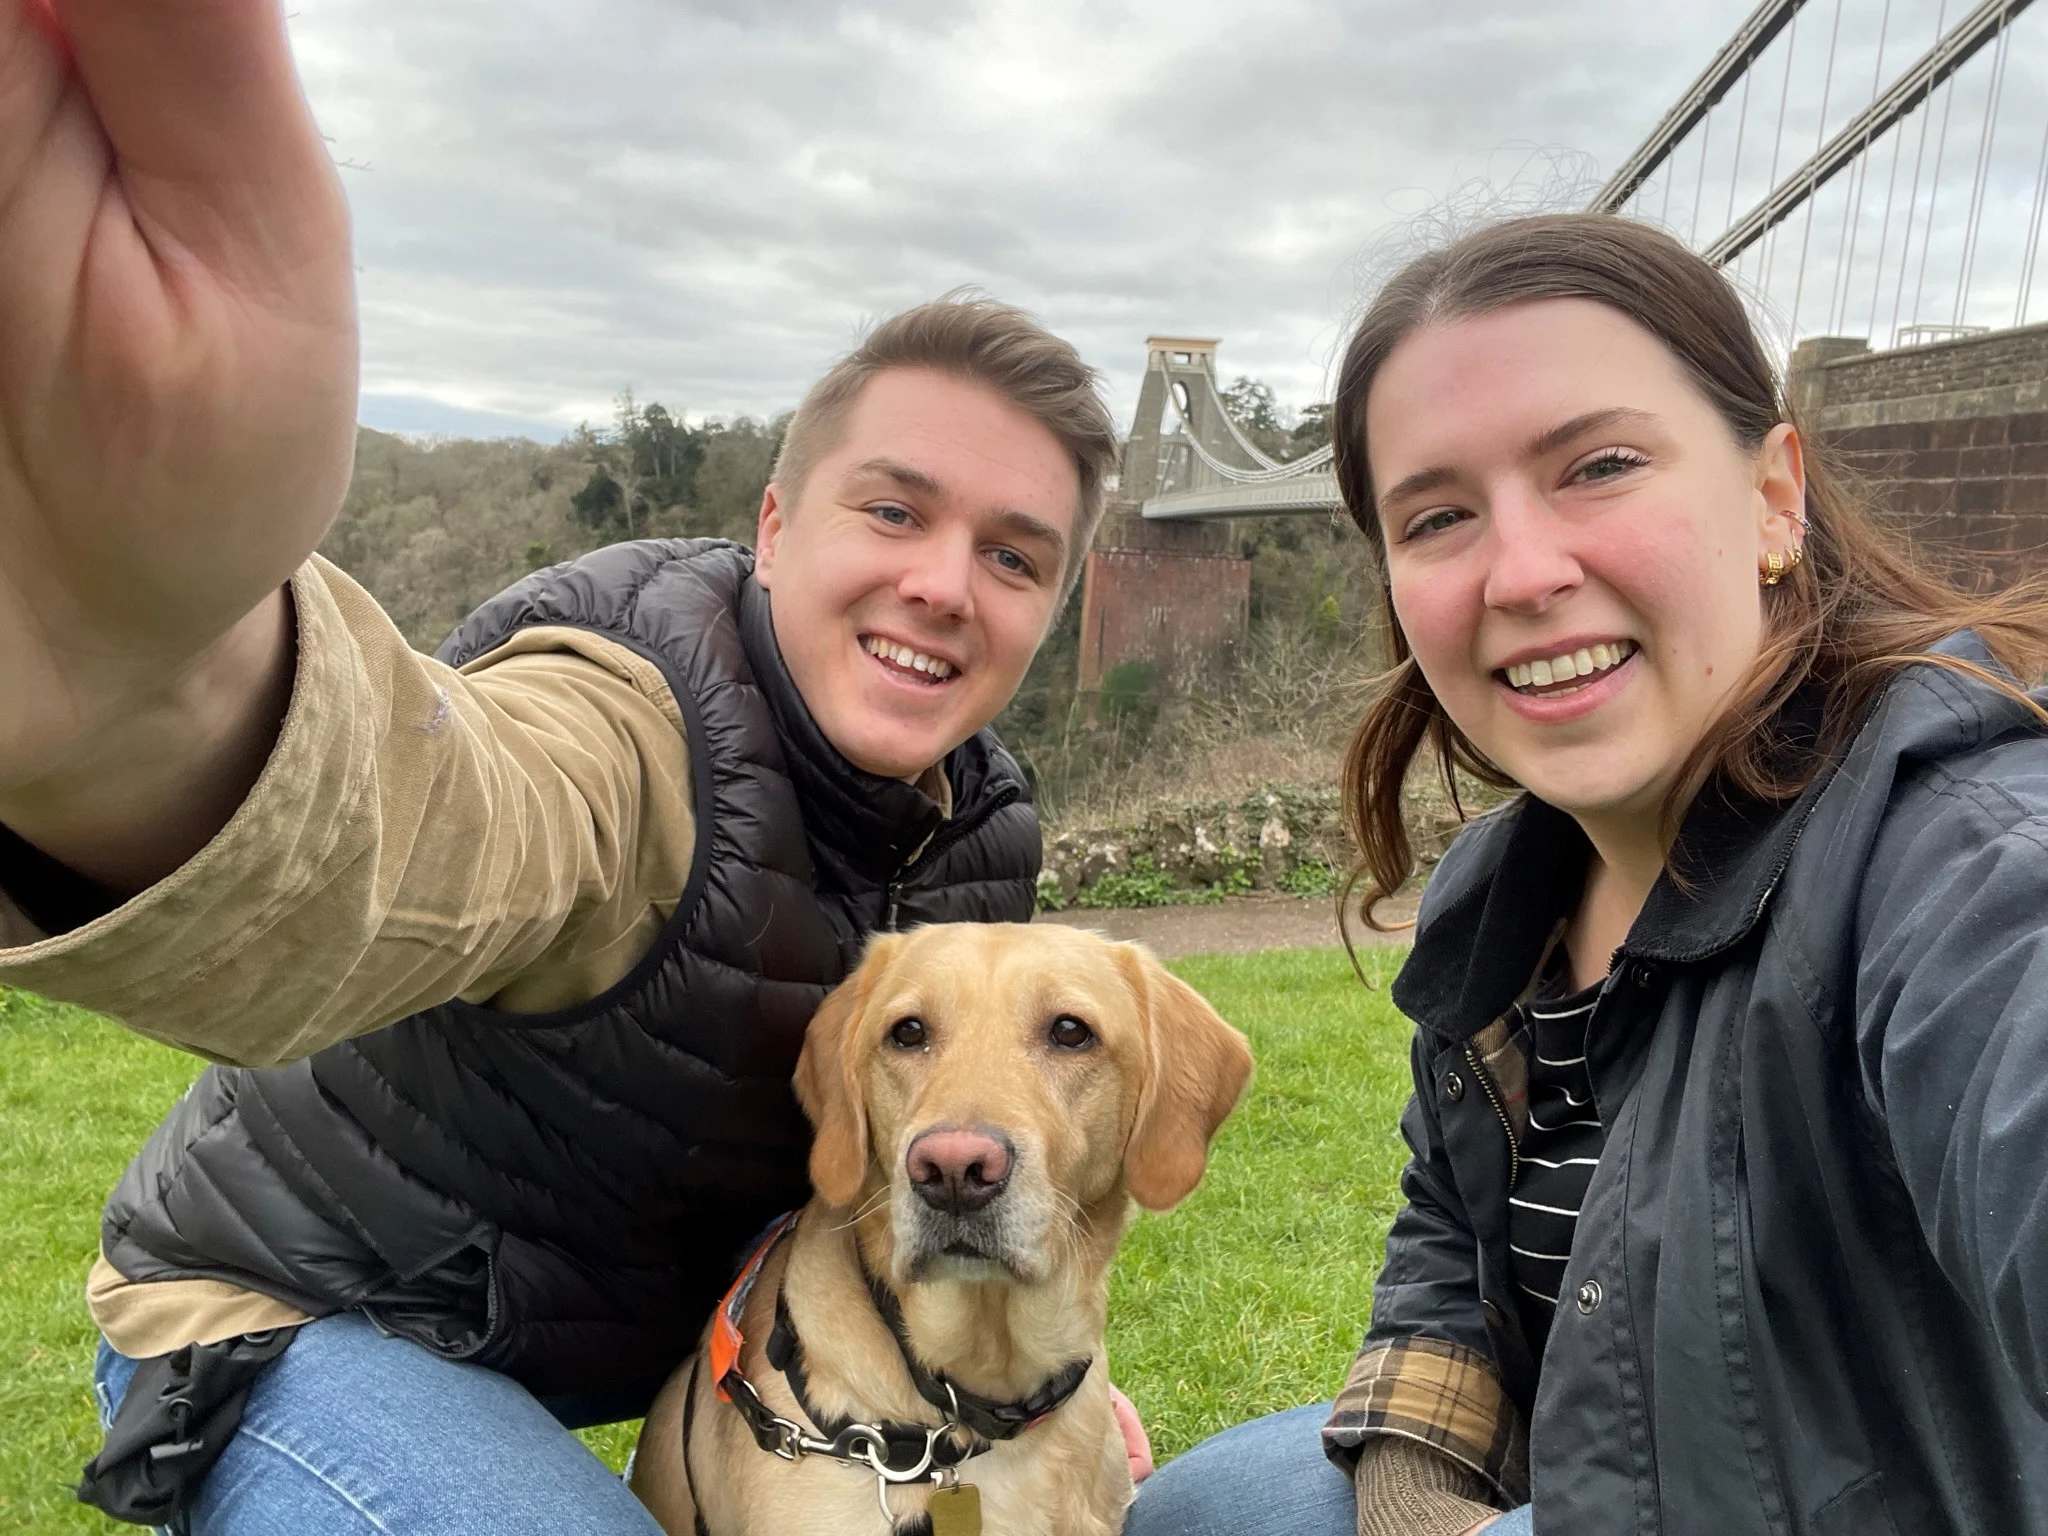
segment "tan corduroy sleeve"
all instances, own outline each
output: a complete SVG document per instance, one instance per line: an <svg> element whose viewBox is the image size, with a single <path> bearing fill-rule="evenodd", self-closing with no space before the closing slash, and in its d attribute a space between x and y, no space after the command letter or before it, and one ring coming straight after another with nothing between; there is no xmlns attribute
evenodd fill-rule
<svg viewBox="0 0 2048 1536"><path fill-rule="evenodd" d="M365 591L317 556L292 581L299 653L293 698L270 762L232 821L184 867L108 914L70 933L39 939L7 912L0 982L104 1011L145 1035L222 1062L272 1066L455 996L530 1012L593 997L632 967L674 907L687 877L694 841L689 767L677 707L657 669L627 648L577 630L536 630L458 673L411 650Z"/></svg>

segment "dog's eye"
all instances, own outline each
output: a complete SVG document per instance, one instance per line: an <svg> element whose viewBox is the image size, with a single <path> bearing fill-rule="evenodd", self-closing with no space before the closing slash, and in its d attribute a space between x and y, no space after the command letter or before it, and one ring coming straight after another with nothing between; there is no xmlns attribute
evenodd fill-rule
<svg viewBox="0 0 2048 1536"><path fill-rule="evenodd" d="M1073 1016L1060 1016L1049 1026L1048 1037L1052 1044L1059 1049L1071 1051L1081 1051L1090 1048L1095 1042L1095 1034L1085 1022Z"/></svg>
<svg viewBox="0 0 2048 1536"><path fill-rule="evenodd" d="M896 1047L906 1050L922 1049L927 1044L927 1030L923 1021L915 1017L907 1017L896 1022L889 1031L889 1039Z"/></svg>

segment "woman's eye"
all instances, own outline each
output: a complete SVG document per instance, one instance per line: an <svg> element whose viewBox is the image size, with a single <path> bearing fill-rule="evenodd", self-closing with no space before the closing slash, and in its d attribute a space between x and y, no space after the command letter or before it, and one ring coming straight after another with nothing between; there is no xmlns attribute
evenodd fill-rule
<svg viewBox="0 0 2048 1536"><path fill-rule="evenodd" d="M1461 509L1446 507L1432 510L1419 515L1408 523L1403 530L1401 538L1404 542L1444 531L1456 525L1465 515Z"/></svg>
<svg viewBox="0 0 2048 1536"><path fill-rule="evenodd" d="M1573 472L1573 478L1593 482L1611 479L1648 463L1647 458L1631 450L1615 448L1603 451L1578 465Z"/></svg>
<svg viewBox="0 0 2048 1536"><path fill-rule="evenodd" d="M927 1042L927 1028L923 1021L915 1017L907 1017L897 1021L891 1028L888 1038L893 1045L902 1050L914 1050L923 1048Z"/></svg>
<svg viewBox="0 0 2048 1536"><path fill-rule="evenodd" d="M1059 1049L1067 1051L1081 1051L1089 1049L1095 1042L1096 1037L1089 1025L1074 1016L1061 1016L1054 1020L1048 1031L1048 1037L1052 1045Z"/></svg>

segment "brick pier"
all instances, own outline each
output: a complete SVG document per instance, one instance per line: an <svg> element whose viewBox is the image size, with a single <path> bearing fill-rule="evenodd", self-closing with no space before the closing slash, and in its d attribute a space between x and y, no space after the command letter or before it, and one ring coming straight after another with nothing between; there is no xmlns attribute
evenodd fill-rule
<svg viewBox="0 0 2048 1536"><path fill-rule="evenodd" d="M1805 424L1880 488L1913 541L1946 558L1958 583L1981 591L2048 568L2048 324L1874 353L1858 338L1814 338L1795 350L1789 372L1792 401Z"/></svg>

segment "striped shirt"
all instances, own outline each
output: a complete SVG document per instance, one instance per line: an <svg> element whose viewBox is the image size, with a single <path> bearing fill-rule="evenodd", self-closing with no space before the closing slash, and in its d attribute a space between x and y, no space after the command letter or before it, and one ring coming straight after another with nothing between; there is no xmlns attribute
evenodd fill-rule
<svg viewBox="0 0 2048 1536"><path fill-rule="evenodd" d="M1582 1202L1605 1141L1586 1058L1588 1033L1600 986L1559 997L1567 982L1562 972L1546 977L1535 998L1519 1007L1532 1036L1528 1084L1528 1125L1519 1150L1520 1174L1509 1200L1510 1267L1526 1333L1539 1356L1554 1315Z"/></svg>

